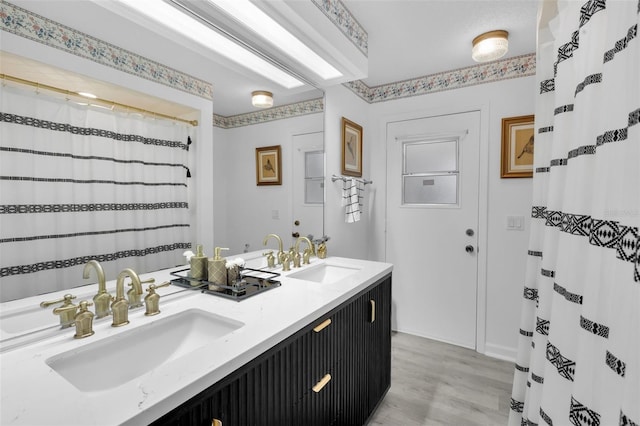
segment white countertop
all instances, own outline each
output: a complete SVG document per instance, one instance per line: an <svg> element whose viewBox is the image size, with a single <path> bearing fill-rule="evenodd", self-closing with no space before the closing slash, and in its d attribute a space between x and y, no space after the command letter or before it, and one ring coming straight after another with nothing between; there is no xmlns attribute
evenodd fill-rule
<svg viewBox="0 0 640 426"><path fill-rule="evenodd" d="M280 287L255 295L240 302L189 290L160 298L160 314L150 317L144 316L144 308L129 312L130 324L117 328L111 327L110 317L94 321L94 335L83 339L73 339L75 328L59 330L45 338L0 353L0 424L5 425L85 425L148 424L226 376L273 346L391 272L392 264L336 257L330 257L324 260L313 258L311 264L282 273ZM188 309L199 309L241 322L243 326L217 340L119 386L99 392L82 392L47 365L46 360L58 354L74 350L101 340L111 338L134 328L163 319ZM361 268L356 272L334 283L318 283L289 278L288 275L325 262L332 264ZM142 279L155 278L157 284L173 278L170 273L183 267L140 275ZM19 301L19 303L39 303L43 297L39 296ZM103 365L105 369L117 370L119 365ZM2 309L9 305L14 310L17 302L7 302ZM115 280L107 283L107 289L115 288ZM131 363L144 363L145 359L130 359Z"/></svg>

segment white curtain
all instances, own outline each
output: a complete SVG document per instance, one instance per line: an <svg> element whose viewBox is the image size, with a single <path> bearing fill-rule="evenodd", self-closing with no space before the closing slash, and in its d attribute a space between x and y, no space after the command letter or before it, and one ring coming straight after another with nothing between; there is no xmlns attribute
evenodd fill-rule
<svg viewBox="0 0 640 426"><path fill-rule="evenodd" d="M93 258L101 262L109 281L121 270L129 266L139 273L175 266L183 261L182 252L189 247L188 178L188 139L192 130L187 125L108 111L20 88L1 87L0 150L0 297L4 301L73 287L89 283L82 278L83 265Z"/></svg>
<svg viewBox="0 0 640 426"><path fill-rule="evenodd" d="M518 352L511 403L509 425L640 425L640 267L638 228L640 223L640 44L637 36L640 8L639 0L557 1L557 13L547 26L539 27L537 76L540 83L536 106L536 121L534 192L529 256L525 284Z"/></svg>

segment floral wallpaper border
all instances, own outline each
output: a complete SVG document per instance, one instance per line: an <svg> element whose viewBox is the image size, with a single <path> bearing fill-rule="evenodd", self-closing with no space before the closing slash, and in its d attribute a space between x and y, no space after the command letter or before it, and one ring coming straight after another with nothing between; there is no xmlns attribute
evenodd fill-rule
<svg viewBox="0 0 640 426"><path fill-rule="evenodd" d="M342 2L339 0L311 0L346 37L350 39L353 44L366 56L368 56L368 34Z"/></svg>
<svg viewBox="0 0 640 426"><path fill-rule="evenodd" d="M214 114L213 119L213 126L227 129L263 123L276 120L296 117L316 113L324 112L324 98L318 98L310 100L271 108L264 110L224 117L220 115Z"/></svg>
<svg viewBox="0 0 640 426"><path fill-rule="evenodd" d="M533 53L460 69L420 77L413 79L370 87L358 80L342 84L368 103L376 103L460 88L508 79L535 75L536 69L536 55Z"/></svg>
<svg viewBox="0 0 640 426"><path fill-rule="evenodd" d="M4 1L0 0L0 28L4 31L38 42L119 70L149 80L207 99L213 99L213 88L211 84L101 40Z"/></svg>

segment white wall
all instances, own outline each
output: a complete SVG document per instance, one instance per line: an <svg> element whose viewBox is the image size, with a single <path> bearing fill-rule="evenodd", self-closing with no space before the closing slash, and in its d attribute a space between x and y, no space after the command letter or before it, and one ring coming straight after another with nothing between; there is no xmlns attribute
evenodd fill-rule
<svg viewBox="0 0 640 426"><path fill-rule="evenodd" d="M477 348L490 355L515 360L520 312L521 292L527 253L532 184L532 179L500 179L501 130L501 118L534 113L535 77L526 77L403 99L373 104L370 109L368 132L370 136L365 151L368 155L371 173L378 195L375 199L371 227L370 258L384 261L385 239L385 189L386 172L385 123L398 116L446 113L474 109L481 109L481 169L487 176L481 184L481 201L480 223L486 223L485 229L479 229L479 243L480 248L486 247L486 265L479 265L479 273L485 276L478 298L480 304L485 307L486 315L478 320L485 325L478 333L482 340ZM506 215L523 216L525 220L525 231L506 231Z"/></svg>
<svg viewBox="0 0 640 426"><path fill-rule="evenodd" d="M345 224L344 207L341 206L342 194L342 181L331 182L332 174L340 175L341 169L341 118L344 117L363 126L363 178L369 179L371 168L369 158L371 154L374 135L370 130L369 115L370 105L342 86L336 86L326 89L325 106L325 134L326 172L327 178L325 183L326 197L324 216L325 226L325 234L330 237L327 247L328 256L340 256L363 259L367 259L369 242L371 231L371 218L377 213L372 207L372 202L375 198L376 190L376 182L372 185L367 185L364 192L363 213L359 222Z"/></svg>
<svg viewBox="0 0 640 426"><path fill-rule="evenodd" d="M302 116L231 129L214 129L214 164L217 170L213 187L216 222L214 245L231 248L229 253L242 253L245 249L245 244L249 244L248 251L263 250L263 238L270 233L275 233L282 238L286 250L292 244L292 168L293 154L292 141L293 135L323 131L323 114L316 113ZM280 145L282 154L282 185L268 186L256 186L255 147ZM268 242L268 248L277 247L275 242ZM206 253L210 254L213 250L209 246ZM301 235L305 234L304 229L300 229ZM276 211L278 218L273 218Z"/></svg>

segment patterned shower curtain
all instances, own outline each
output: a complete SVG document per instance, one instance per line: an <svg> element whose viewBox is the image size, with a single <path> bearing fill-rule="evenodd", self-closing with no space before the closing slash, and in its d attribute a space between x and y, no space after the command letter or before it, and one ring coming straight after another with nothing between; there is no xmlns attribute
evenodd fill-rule
<svg viewBox="0 0 640 426"><path fill-rule="evenodd" d="M88 281L82 278L83 265L92 258L101 262L108 280L115 279L119 271L129 266L139 273L171 267L184 262L182 254L190 245L187 175L188 159L188 139L193 129L187 125L108 111L49 96L30 89L2 87L0 93L0 300L5 301L74 287L97 281L94 274Z"/></svg>
<svg viewBox="0 0 640 426"><path fill-rule="evenodd" d="M536 124L534 189L531 231L518 350L511 403L509 425L640 425L640 419L640 223L640 42L637 35L640 12L640 1L636 0L557 1L557 13L547 26L539 26L537 75L540 89L536 104Z"/></svg>

